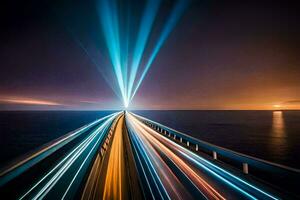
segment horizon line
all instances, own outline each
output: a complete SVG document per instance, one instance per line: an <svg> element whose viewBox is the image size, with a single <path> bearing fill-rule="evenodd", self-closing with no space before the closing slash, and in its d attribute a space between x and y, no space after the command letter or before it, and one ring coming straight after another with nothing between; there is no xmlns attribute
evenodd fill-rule
<svg viewBox="0 0 300 200"><path fill-rule="evenodd" d="M10 109L12 110L8 109L0 109L0 112L4 112L25 111L122 111L120 110L125 111L300 111L300 109Z"/></svg>

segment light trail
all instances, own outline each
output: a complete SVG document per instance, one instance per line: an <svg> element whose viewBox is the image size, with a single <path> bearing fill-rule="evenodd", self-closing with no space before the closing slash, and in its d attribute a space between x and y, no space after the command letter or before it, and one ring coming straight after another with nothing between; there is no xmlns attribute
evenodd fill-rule
<svg viewBox="0 0 300 200"><path fill-rule="evenodd" d="M19 189L15 195L21 199L72 199L76 198L87 199L128 199L132 198L159 199L216 199L220 200L231 199L280 199L271 193L268 186L263 189L264 184L250 179L245 179L239 174L221 164L217 164L183 146L177 141L165 136L144 124L144 120L155 123L150 120L129 112L116 112L84 126L46 145L36 152L7 170L5 174L16 173L24 167L29 170L28 174L20 177L13 183L14 189ZM18 188L20 182L25 176L24 185ZM57 156L49 156L59 149ZM37 177L25 177L33 173ZM159 125L167 130L167 126ZM39 164L40 159L46 159ZM29 171L31 165L35 167ZM23 192L20 197L18 192ZM35 170L41 171L35 174ZM45 165L49 164L47 169Z"/></svg>
<svg viewBox="0 0 300 200"><path fill-rule="evenodd" d="M145 125L140 122L138 122L141 127L143 127L158 138L165 142L172 152L182 156L202 169L206 171L206 173L210 174L221 181L226 185L231 187L242 194L251 199L258 199L262 198L267 199L279 199L264 191L242 179L223 169L209 161L180 145L167 138L162 136Z"/></svg>
<svg viewBox="0 0 300 200"><path fill-rule="evenodd" d="M62 198L62 199L66 199L65 198L70 190L71 187L74 182L75 184L75 181L81 170L84 166L88 160L89 157L90 159L90 156L89 156L92 152L91 150L88 155L82 163L79 169L69 185ZM97 154L97 158L99 158L98 155L100 154ZM94 145L93 148L94 149L96 145ZM115 121L118 119L114 119ZM91 162L91 159L90 160Z"/></svg>
<svg viewBox="0 0 300 200"><path fill-rule="evenodd" d="M112 114L111 114L95 121L76 130L57 139L45 145L40 149L32 154L31 154L15 164L4 170L0 172L0 186L4 185L5 184L14 178L21 174L35 165L42 160L51 155L59 149L61 148L75 139L87 131L92 127L101 122L114 115Z"/></svg>
<svg viewBox="0 0 300 200"><path fill-rule="evenodd" d="M199 176L197 174L192 168L185 163L160 141L151 134L148 132L152 132L153 130L143 124L133 117L132 115L128 114L128 117L131 124L137 134L139 134L141 139L143 143L148 144L147 148L154 148L162 152L167 157L173 161L180 169L193 183L198 188L200 188L199 193L200 193L205 197L208 199L226 199L219 193ZM186 195L186 194L182 195L178 195L176 199L181 199L187 196ZM172 188L178 194L182 193L182 191ZM160 168L160 170L166 170L161 168ZM157 153L155 155L159 156ZM171 171L168 173L172 173ZM175 183L173 182L171 181L171 183Z"/></svg>
<svg viewBox="0 0 300 200"><path fill-rule="evenodd" d="M146 138L144 135L138 134L139 132L135 131L130 135L136 142L138 148L140 153L145 153L139 157L147 162L146 166L151 175L150 176L145 173L147 179L151 178L151 182L155 181L155 188L154 185L150 183L148 186L151 191L155 190L159 191L160 197L158 198L167 199L182 199L186 198L190 200L191 196L189 193L184 187L180 181L173 172L164 161L157 150L153 146ZM128 117L128 122L130 127L134 130L135 126L131 118ZM152 195L156 199L154 191Z"/></svg>
<svg viewBox="0 0 300 200"><path fill-rule="evenodd" d="M136 154L138 160L137 164L139 165L142 170L142 174L140 174L140 177L145 179L147 184L147 189L149 189L149 193L151 194L152 199L171 199L164 186L162 181L159 176L156 170L154 165L152 163L150 158L147 153L146 153L148 149L142 145L142 144L136 134L130 130L129 129L130 136L133 143L133 148Z"/></svg>
<svg viewBox="0 0 300 200"><path fill-rule="evenodd" d="M102 161L101 155L98 153L94 162L91 170L89 173L89 175L86 183L85 184L84 190L81 196L81 200L90 199L99 199L98 195L97 197L100 186L99 187L100 182L100 178L102 178L100 174L101 167Z"/></svg>
<svg viewBox="0 0 300 200"><path fill-rule="evenodd" d="M140 199L143 197L141 191L139 180L137 175L133 157L126 129L123 128L125 127L124 120L124 115L121 115L117 121L116 119L112 127L110 133L111 136L107 144L107 150L99 156L100 152L97 156L90 172L81 197L82 200L87 199Z"/></svg>
<svg viewBox="0 0 300 200"><path fill-rule="evenodd" d="M95 151L99 145L101 140L103 139L107 129L112 121L120 113L116 113L106 119L102 125L101 125L95 130L85 139L70 152L56 165L45 175L32 187L19 199L29 198L34 199L39 199L45 197L58 181L60 181L63 175L66 175L66 173L75 162L81 155L81 159L90 158L91 152L95 152ZM69 189L70 185L72 185L74 181L71 181L67 188L66 193ZM76 172L81 170L83 166L79 166ZM73 170L77 168L75 167ZM65 196L65 192L63 196ZM81 163L83 162L78 162Z"/></svg>
<svg viewBox="0 0 300 200"><path fill-rule="evenodd" d="M122 116L119 120L116 127L114 136L113 141L111 147L110 154L107 167L106 175L104 184L104 188L103 195L102 199L123 199L124 196L126 196L125 181L126 175L125 166L124 149L123 136L123 132L124 116Z"/></svg>

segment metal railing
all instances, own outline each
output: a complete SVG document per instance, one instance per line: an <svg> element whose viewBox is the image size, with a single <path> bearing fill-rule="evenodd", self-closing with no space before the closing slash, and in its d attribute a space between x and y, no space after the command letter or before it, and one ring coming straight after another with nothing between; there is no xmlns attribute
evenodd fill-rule
<svg viewBox="0 0 300 200"><path fill-rule="evenodd" d="M203 141L178 131L154 121L148 119L138 115L134 114L138 119L146 125L169 138L177 142L195 152L204 153L212 157L213 160L217 160L227 164L235 168L239 169L245 174L250 174L268 183L278 189L282 189L288 193L290 192L298 195L298 183L300 176L300 170L298 169L275 163L244 154L228 149Z"/></svg>

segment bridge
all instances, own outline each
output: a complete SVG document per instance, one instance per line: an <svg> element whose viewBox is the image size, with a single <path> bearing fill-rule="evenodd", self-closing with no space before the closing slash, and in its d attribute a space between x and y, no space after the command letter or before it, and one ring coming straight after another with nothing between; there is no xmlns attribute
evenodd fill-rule
<svg viewBox="0 0 300 200"><path fill-rule="evenodd" d="M297 184L300 177L300 170L270 162L233 151L197 139L154 121L127 111L115 113L94 121L44 145L16 160L0 170L0 195L6 199L296 199L300 198Z"/></svg>

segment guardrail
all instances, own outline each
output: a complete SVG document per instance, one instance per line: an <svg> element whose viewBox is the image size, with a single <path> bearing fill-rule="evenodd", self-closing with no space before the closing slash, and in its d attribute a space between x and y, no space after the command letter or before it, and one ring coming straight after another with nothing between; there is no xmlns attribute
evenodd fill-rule
<svg viewBox="0 0 300 200"><path fill-rule="evenodd" d="M298 181L300 180L300 170L294 168L271 162L251 156L247 155L228 149L203 141L163 125L159 123L135 114L134 114L139 120L149 127L164 135L188 148L193 151L197 152L201 152L211 156L213 160L218 160L229 165L239 169L245 174L251 174L255 177L257 177L261 180L265 181L277 189L282 190L288 193L290 192L295 194L299 193Z"/></svg>
<svg viewBox="0 0 300 200"><path fill-rule="evenodd" d="M112 114L83 126L45 144L40 147L14 160L10 163L1 168L0 169L0 187L1 187L28 170L42 161L49 156L50 156L60 149L62 148L87 131L92 127L97 124L103 121L114 114ZM107 135L107 137L104 141L103 146L101 146L101 157L103 154L106 150L112 135L112 128L111 128ZM111 122L110 126L114 126L116 122L114 121L122 115L121 111L116 117L116 119Z"/></svg>
<svg viewBox="0 0 300 200"><path fill-rule="evenodd" d="M100 149L100 153L101 159L103 159L106 153L109 148L113 134L115 130L117 123L120 119L122 115L123 114L119 114L114 120L111 125L105 140L104 141Z"/></svg>

